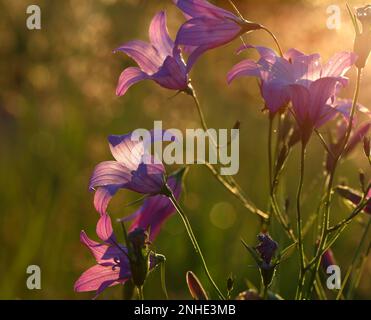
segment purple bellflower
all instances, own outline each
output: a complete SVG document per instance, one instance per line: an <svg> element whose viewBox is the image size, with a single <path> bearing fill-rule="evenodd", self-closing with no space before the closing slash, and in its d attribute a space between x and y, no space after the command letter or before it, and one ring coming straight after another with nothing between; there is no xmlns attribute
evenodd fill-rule
<svg viewBox="0 0 371 320"><path fill-rule="evenodd" d="M140 282L144 282L147 273L146 258L143 259L143 265L138 267L134 262L141 260L140 257L131 262L130 257L131 252L128 248L119 244L113 232L111 219L107 213L102 213L97 224L96 233L103 243L99 243L90 239L83 230L80 235L81 242L91 251L96 260L97 264L84 272L76 282L74 287L76 292L96 291L97 297L105 288L124 283L133 276L133 281L138 277ZM129 218L135 218L130 227L128 237L130 243L141 252L142 243L145 243L147 236L147 229L149 234L148 237L150 242L154 241L158 234L163 223L174 213L175 209L172 204L165 196L157 195L146 199L141 208L133 215L123 220L129 220ZM185 170L181 169L169 177L168 184L177 199L181 192L182 177ZM156 256L151 255L149 261L149 268L152 269L156 264Z"/></svg>
<svg viewBox="0 0 371 320"><path fill-rule="evenodd" d="M142 194L153 195L161 193L165 185L165 169L162 163L155 161L153 156L148 153L145 148L145 141L141 140L137 141L134 139L131 133L119 136L109 136L108 140L111 152L115 160L102 162L96 166L90 180L89 189L95 190L94 205L97 211L101 214L105 214L110 200L119 189L128 189Z"/></svg>
<svg viewBox="0 0 371 320"><path fill-rule="evenodd" d="M173 0L175 4L184 14L188 20L180 27L175 41L177 45L184 46L191 51L187 64L187 71L189 71L200 56L205 52L211 49L219 47L228 43L240 36L248 32L263 28L259 24L248 21L228 11L211 4L205 0Z"/></svg>
<svg viewBox="0 0 371 320"><path fill-rule="evenodd" d="M160 229L163 224L176 210L170 200L164 195L159 194L157 195L148 197L143 203L141 207L132 215L123 219L125 221L130 219L134 219L130 227L129 231L132 231L138 228L149 230L149 240L152 241L156 238L160 231ZM167 184L172 191L176 199L179 199L182 188L182 177L186 169L183 168L168 177Z"/></svg>
<svg viewBox="0 0 371 320"><path fill-rule="evenodd" d="M110 217L106 214L102 214L97 224L96 232L102 243L97 242L89 238L84 231L81 232L80 237L81 242L90 250L96 260L97 264L85 271L76 282L73 289L77 292L96 291L96 297L105 289L112 286L125 283L131 277L130 264L127 256L128 252L127 248L117 243L117 241L113 231Z"/></svg>
<svg viewBox="0 0 371 320"><path fill-rule="evenodd" d="M246 45L238 49L238 53L250 48L255 48L258 52L260 56L259 60L246 59L234 66L227 75L228 82L231 83L234 79L245 76L257 77L260 81L260 90L266 106L272 116L285 107L292 99L294 112L299 125L303 126L310 122L311 126L318 126L324 123L329 116L330 105L327 104L327 100L335 95L338 88L339 84L345 86L348 80L344 75L354 63L356 59L356 55L352 53L342 52L335 54L323 67L321 63L321 58L319 54L306 55L295 49L289 49L282 58L273 50L269 48L256 46ZM313 97L312 101L308 98Z"/></svg>
<svg viewBox="0 0 371 320"><path fill-rule="evenodd" d="M119 47L115 51L123 52L133 59L137 63L139 67L130 67L126 69L121 73L116 91L117 96L123 96L131 86L142 80L153 80L161 86L167 89L185 91L188 86L188 77L185 64L182 58L180 49L174 45L174 43L169 36L166 23L166 13L161 11L152 20L149 30L150 44L139 40L131 41Z"/></svg>
<svg viewBox="0 0 371 320"><path fill-rule="evenodd" d="M328 153L327 158L325 163L327 172L329 172L333 169L334 161L334 156L338 155L342 149L344 140L347 132L352 104L352 100L339 100L339 101L335 108L339 112L340 116L340 120L336 124L336 131L334 136L331 136L330 143L328 143L328 146L331 152L332 153ZM357 108L360 112L367 116L368 120L361 124L357 126L357 120L353 119L352 126L354 130L346 146L342 155L342 159L343 158L347 157L363 140L367 135L371 127L371 114L366 107L358 104Z"/></svg>

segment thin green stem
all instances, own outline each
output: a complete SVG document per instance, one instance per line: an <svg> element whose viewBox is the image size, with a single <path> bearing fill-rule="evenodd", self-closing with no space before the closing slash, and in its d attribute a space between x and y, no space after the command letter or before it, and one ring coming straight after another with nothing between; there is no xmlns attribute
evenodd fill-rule
<svg viewBox="0 0 371 320"><path fill-rule="evenodd" d="M327 191L325 201L323 222L322 227L319 245L315 256L311 262L309 267L314 266L310 280L307 293L308 298L311 294L316 276L318 272L320 265L321 258L324 253L327 250L325 249L331 247L327 243L329 232L331 201L332 188L338 163L346 149L351 133L353 126L353 122L357 106L360 91L360 87L362 76L362 68L357 68L357 79L356 84L347 130L339 153L335 156L333 167L329 175L327 187ZM331 244L335 242L337 238L341 233L344 229L346 224L352 220L350 220L345 224L340 227L338 232L332 240Z"/></svg>
<svg viewBox="0 0 371 320"><path fill-rule="evenodd" d="M206 162L205 164L207 168L211 171L214 176L229 192L239 200L246 209L253 213L257 215L264 220L268 219L269 216L264 212L259 209L246 198L243 193L239 190L237 186L234 187L227 182L217 171L212 165Z"/></svg>
<svg viewBox="0 0 371 320"><path fill-rule="evenodd" d="M263 26L262 25L262 30L266 31L272 38L276 45L279 51L280 56L283 57L284 55L281 47L277 38L272 31L270 31L267 27Z"/></svg>
<svg viewBox="0 0 371 320"><path fill-rule="evenodd" d="M228 177L230 181L229 183L226 178L220 175L214 165L208 163L204 164L211 170L213 174L220 183L230 192L238 199L242 202L243 206L253 213L258 215L264 220L268 219L269 215L260 210L245 196L243 191L241 187L235 180L232 176ZM194 88L190 85L188 94L192 97L195 103L196 107L200 120L202 126L205 132L207 132L208 128L201 106ZM219 151L219 146L217 142L210 136L211 142Z"/></svg>
<svg viewBox="0 0 371 320"><path fill-rule="evenodd" d="M141 286L139 287L137 287L138 300L144 300L144 298L143 287Z"/></svg>
<svg viewBox="0 0 371 320"><path fill-rule="evenodd" d="M299 282L296 295L297 300L302 298L302 292L304 284L305 268L305 258L304 251L303 236L302 221L301 204L301 200L302 192L304 181L305 159L305 155L306 147L303 143L301 149L300 168L300 172L299 183L297 191L296 201L297 217L297 227L298 241L299 255L300 263Z"/></svg>
<svg viewBox="0 0 371 320"><path fill-rule="evenodd" d="M171 190L168 187L168 197L174 206L181 218L185 226L188 235L191 241L193 246L201 261L205 272L210 282L216 291L220 299L225 300L225 298L213 279L209 271L207 266L206 261L203 255L197 240L195 236L190 223L187 216L184 211L179 204Z"/></svg>
<svg viewBox="0 0 371 320"><path fill-rule="evenodd" d="M360 241L353 258L352 264L350 268L350 274L353 274L353 271L356 266L358 260L361 255L362 251L362 248L367 237L370 229L371 222L371 218L369 218L368 222L362 236ZM347 299L350 299L352 295L356 280L357 272L355 272L355 276L351 279L350 285L347 294Z"/></svg>
<svg viewBox="0 0 371 320"><path fill-rule="evenodd" d="M268 285L264 285L263 290L263 300L268 300Z"/></svg>
<svg viewBox="0 0 371 320"><path fill-rule="evenodd" d="M272 166L273 161L272 156L272 148L273 130L273 117L270 116L269 119L268 139L268 157L269 175L269 189L272 190L273 188L273 181L272 174L273 176L272 169L273 171Z"/></svg>

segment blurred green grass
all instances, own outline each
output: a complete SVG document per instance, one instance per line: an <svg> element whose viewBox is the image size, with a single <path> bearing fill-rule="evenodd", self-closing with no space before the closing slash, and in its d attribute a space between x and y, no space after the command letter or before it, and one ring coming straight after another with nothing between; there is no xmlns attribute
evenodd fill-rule
<svg viewBox="0 0 371 320"><path fill-rule="evenodd" d="M121 0L82 1L34 1L42 9L42 31L27 31L25 24L27 1L10 1L0 0L0 133L0 245L0 299L72 299L89 298L93 295L73 293L73 284L82 271L95 263L89 253L79 242L79 233L82 228L93 238L97 216L92 205L92 196L87 189L88 179L96 163L111 158L106 139L109 134L122 134L137 128L152 128L154 120L162 120L165 127L184 128L199 127L197 114L191 100L182 95L172 98L173 93L148 82L133 87L124 98L114 96L116 82L121 71L133 62L125 56L112 54L112 49L131 39L147 39L147 29L152 16L163 8L167 9L170 33L174 35L183 18L170 1ZM240 171L237 178L252 199L263 209L267 206L266 116L260 112L262 106L255 80L245 79L227 87L225 75L240 58L233 54L239 44L237 40L232 44L208 53L196 64L192 76L210 126L217 128L230 128L238 119L242 123L240 141ZM187 177L186 188L182 198L216 281L223 287L230 272L236 275L236 293L245 289L245 279L259 284L258 271L240 243L240 238L254 245L260 223L217 183L204 167L194 166ZM306 52L320 52L327 59L333 52L352 49L352 30L343 7L342 29L333 32L326 28L326 9L330 1L269 1L235 1L247 18L261 22L273 29L286 49L294 46ZM192 270L207 284L201 268L178 218L174 216L166 225L155 244L157 251L167 256L167 282L171 298L190 298L186 290L185 271ZM323 155L321 147L316 140L310 147L307 172L305 210L308 216L320 194ZM361 228L355 223L337 243L334 250L339 263L345 268L350 262L349 253L355 249ZM295 276L297 260L294 255L280 270L275 286L284 297L292 298L295 292ZM367 168L359 150L340 170L339 178L357 187L357 168ZM280 194L294 198L298 171L295 151ZM42 290L29 291L26 287L26 267L31 264L40 265L42 272ZM149 277L145 290L146 298L163 298L158 271ZM122 208L122 204L135 199L135 195L123 192L121 198L114 200L112 208L115 218L128 214L135 208ZM257 33L246 38L253 43L274 46L265 34ZM369 281L362 281L357 298L371 298ZM276 225L271 232L282 248L289 243ZM121 298L120 288L112 288L102 295L102 299ZM336 220L348 213L339 200L333 212ZM363 85L366 89L371 83L371 70L368 65ZM222 229L224 211L229 211L230 228ZM371 97L363 90L360 101L367 106L371 104ZM370 279L371 267L369 262L365 269L364 279ZM343 95L351 96L352 86ZM227 7L227 1L216 1ZM352 6L360 1L349 1ZM311 183L315 176L317 183Z"/></svg>

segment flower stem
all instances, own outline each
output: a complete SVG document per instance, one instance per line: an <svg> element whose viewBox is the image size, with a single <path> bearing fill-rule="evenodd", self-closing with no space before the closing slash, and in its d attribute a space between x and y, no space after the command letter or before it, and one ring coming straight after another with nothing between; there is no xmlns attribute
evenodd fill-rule
<svg viewBox="0 0 371 320"><path fill-rule="evenodd" d="M351 134L352 128L360 91L360 87L362 76L362 68L357 68L357 78L355 90L347 129L342 146L335 158L332 170L329 174L327 188L327 192L325 198L324 214L321 233L320 238L320 242L318 248L314 257L310 263L308 267L314 266L312 272L308 287L307 296L308 298L310 296L312 291L314 282L319 269L320 265L321 258L325 251L334 243L341 233L345 228L346 224L352 220L348 220L345 224L340 226L339 230L334 238L330 241L331 245L327 245L328 236L332 231L329 226L330 222L331 196L334 179L338 163L341 158L348 143Z"/></svg>
<svg viewBox="0 0 371 320"><path fill-rule="evenodd" d="M303 240L302 218L301 207L301 199L304 180L305 155L306 148L304 142L301 149L300 170L300 174L299 183L298 187L296 200L297 214L297 222L298 244L300 264L299 283L297 289L296 298L301 300L302 296L302 292L304 284L305 276L305 260Z"/></svg>
<svg viewBox="0 0 371 320"><path fill-rule="evenodd" d="M235 180L232 176L228 177L230 182L226 180L226 178L220 175L214 165L206 162L205 165L208 167L219 182L243 204L243 206L253 213L259 215L263 220L267 220L269 216L264 212L260 210L245 196L243 191L241 187ZM206 133L208 128L201 106L194 88L190 84L189 88L189 92L185 92L190 95L193 99L195 103L202 127ZM219 146L217 142L210 136L211 142L216 148L218 152Z"/></svg>
<svg viewBox="0 0 371 320"><path fill-rule="evenodd" d="M272 145L273 127L273 117L270 116L269 119L268 139L268 157L269 175L269 187L271 191L273 188L272 168L272 161L273 163L272 154Z"/></svg>
<svg viewBox="0 0 371 320"><path fill-rule="evenodd" d="M267 27L263 26L262 25L262 30L266 31L272 38L276 45L279 51L280 56L283 57L284 55L281 47L277 38L272 31L270 31Z"/></svg>
<svg viewBox="0 0 371 320"><path fill-rule="evenodd" d="M144 300L143 286L138 286L137 289L138 296L138 300Z"/></svg>
<svg viewBox="0 0 371 320"><path fill-rule="evenodd" d="M342 283L341 289L339 291L337 295L336 300L338 300L342 297L344 289L350 277L354 272L353 272L357 262L361 254L362 249L364 242L367 238L370 227L371 222L371 218L369 218L369 220L364 231L360 241L358 245L352 260L351 264L348 269L346 275L343 280ZM354 276L352 280L351 278L351 283L348 290L347 294L347 298L350 298L352 291L351 293L355 280L354 282L355 277Z"/></svg>
<svg viewBox="0 0 371 320"><path fill-rule="evenodd" d="M181 218L184 224L185 228L194 248L200 259L205 272L210 282L216 291L220 299L225 300L225 298L213 279L208 269L206 262L196 238L193 231L190 223L187 216L184 211L179 204L170 188L168 188L168 197L174 206Z"/></svg>

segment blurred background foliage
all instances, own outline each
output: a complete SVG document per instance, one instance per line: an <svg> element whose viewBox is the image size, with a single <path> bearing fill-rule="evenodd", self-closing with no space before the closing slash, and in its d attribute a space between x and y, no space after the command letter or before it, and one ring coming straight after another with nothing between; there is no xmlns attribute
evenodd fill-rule
<svg viewBox="0 0 371 320"><path fill-rule="evenodd" d="M163 120L165 128L199 128L197 113L191 99L183 95L172 97L173 93L148 82L133 87L124 98L115 97L115 88L120 71L134 63L129 58L111 51L120 44L135 38L147 40L147 31L152 15L166 8L170 33L174 36L184 18L170 0L142 0L16 1L0 0L0 7L0 299L79 299L92 297L93 293L77 294L72 290L74 282L82 272L95 263L88 250L79 243L79 232L84 228L93 239L97 216L92 204L92 195L87 189L89 176L97 162L111 159L106 139L109 134L123 134L137 128L152 128L154 120ZM210 126L217 128L231 128L237 119L241 121L240 146L240 170L236 178L259 207L266 208L268 196L266 147L268 122L259 97L256 80L242 79L228 86L225 75L235 63L242 59L233 53L240 44L237 40L231 44L208 53L199 60L191 75ZM254 246L259 229L259 221L217 183L205 167L193 166L186 179L186 188L182 199L208 261L211 270L220 286L224 288L229 274L234 273L236 280L235 294L245 289L247 280L259 285L258 271L240 242L240 237ZM294 47L309 53L320 52L326 61L334 52L352 49L353 30L345 8L345 1L339 1L342 17L340 30L327 30L326 25L326 9L334 1L238 1L234 1L246 18L265 24L273 30L285 49ZM193 270L211 291L178 217L174 216L165 226L155 244L156 249L167 256L167 284L171 298L189 298L184 277L187 270ZM323 184L322 173L323 149L315 138L309 148L305 190L304 210L307 216L315 210ZM363 229L355 221L334 246L336 258L345 272ZM297 257L293 256L281 266L273 288L284 297L293 298L296 285ZM359 167L368 170L360 146L348 162L342 164L337 179L356 187ZM295 150L281 188L282 199L289 196L293 201L298 179L297 150ZM26 30L26 7L31 4L40 4L42 15L42 31ZM42 272L42 290L29 291L26 287L26 267L32 264L40 265ZM110 210L115 218L130 214L135 208L123 208L123 204L135 199L135 195L123 191L113 202ZM163 298L158 270L148 278L145 293L147 298ZM356 298L371 299L371 265L369 260ZM366 68L360 102L370 107L371 65ZM254 44L274 46L269 37L260 31L244 38ZM349 211L337 197L332 213L334 221L346 216ZM289 243L278 226L273 225L271 233L283 249ZM122 291L116 286L102 294L101 299L120 298ZM312 253L313 237L309 232L307 252ZM351 98L354 82L342 94ZM214 1L220 5L231 9L227 1ZM363 1L347 1L353 6L361 5ZM296 214L291 208L290 215Z"/></svg>

